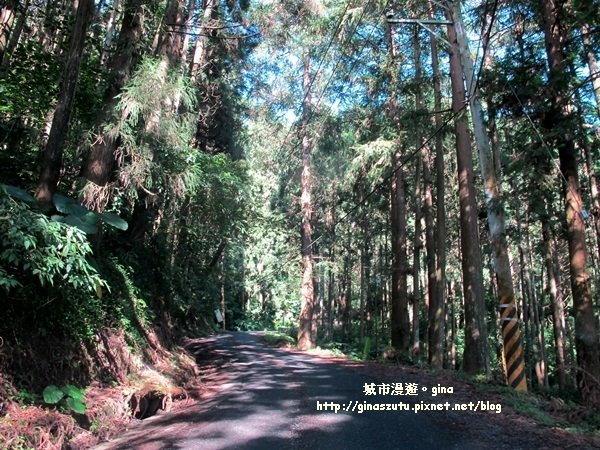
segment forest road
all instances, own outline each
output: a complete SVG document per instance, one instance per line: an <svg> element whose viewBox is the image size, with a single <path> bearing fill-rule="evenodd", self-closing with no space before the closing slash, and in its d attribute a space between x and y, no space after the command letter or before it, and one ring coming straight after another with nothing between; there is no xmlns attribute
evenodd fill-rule
<svg viewBox="0 0 600 450"><path fill-rule="evenodd" d="M433 398L429 395L364 395L364 383L381 383L369 376L360 364L316 357L303 353L269 347L262 342L259 333L228 332L207 338L195 340L190 347L202 362L202 355L209 350L225 378L219 381L222 385L218 393L191 406L155 416L145 420L113 441L96 447L97 450L137 449L142 450L167 449L221 450L232 449L464 449L494 448L474 441L463 432L459 434L442 421L436 420L436 415L444 415L445 411L414 411L415 406L421 403L445 403L444 396ZM407 403L410 410L360 411L368 405ZM205 383L212 382L209 376Z"/></svg>

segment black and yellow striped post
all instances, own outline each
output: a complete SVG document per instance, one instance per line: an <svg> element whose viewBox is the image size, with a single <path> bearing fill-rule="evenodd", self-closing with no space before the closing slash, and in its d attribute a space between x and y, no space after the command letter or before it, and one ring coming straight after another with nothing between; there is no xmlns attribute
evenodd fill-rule
<svg viewBox="0 0 600 450"><path fill-rule="evenodd" d="M502 328L503 342L503 352L505 372L508 386L509 386L520 392L527 392L527 382L525 372L525 366L522 342L517 313L517 309L513 299L512 303L500 303L500 312Z"/></svg>

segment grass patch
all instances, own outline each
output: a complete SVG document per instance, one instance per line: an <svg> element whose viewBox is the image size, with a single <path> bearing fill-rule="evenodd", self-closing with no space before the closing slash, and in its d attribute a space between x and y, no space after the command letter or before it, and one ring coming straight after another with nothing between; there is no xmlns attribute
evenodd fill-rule
<svg viewBox="0 0 600 450"><path fill-rule="evenodd" d="M268 331L263 334L263 339L267 344L275 346L296 346L296 340L292 337L284 333L276 331Z"/></svg>
<svg viewBox="0 0 600 450"><path fill-rule="evenodd" d="M504 400L506 404L521 414L531 418L547 426L554 427L565 427L565 423L557 419L543 409L545 405L544 404L544 400L538 398L535 394L527 393L510 392L504 395Z"/></svg>
<svg viewBox="0 0 600 450"><path fill-rule="evenodd" d="M547 426L559 428L576 434L600 436L600 413L592 410L570 399L565 399L561 392L554 390L545 390L541 392L534 392L519 393L506 386L489 383L477 383L477 389L482 392L486 392L501 395L504 403L512 408L520 414Z"/></svg>

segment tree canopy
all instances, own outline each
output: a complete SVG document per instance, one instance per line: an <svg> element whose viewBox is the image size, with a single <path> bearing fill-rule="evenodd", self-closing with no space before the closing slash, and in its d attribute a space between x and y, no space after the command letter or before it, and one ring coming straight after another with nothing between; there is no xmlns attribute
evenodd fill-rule
<svg viewBox="0 0 600 450"><path fill-rule="evenodd" d="M41 391L49 379L85 383L118 375L99 349L100 335L121 330L128 346L140 353L154 345L149 329L166 343L191 329L280 329L297 338L300 349L329 345L369 358L398 358L485 376L520 390L549 388L576 393L586 405L600 409L600 189L600 72L598 68L600 5L597 1L514 1L301 0L103 1L6 0L0 15L0 301L2 310L0 374L14 383ZM40 367L21 355L45 353L51 347L71 349L44 356L50 371L38 377ZM68 352L86 363L86 369L64 362ZM215 324L215 309L226 320Z"/></svg>

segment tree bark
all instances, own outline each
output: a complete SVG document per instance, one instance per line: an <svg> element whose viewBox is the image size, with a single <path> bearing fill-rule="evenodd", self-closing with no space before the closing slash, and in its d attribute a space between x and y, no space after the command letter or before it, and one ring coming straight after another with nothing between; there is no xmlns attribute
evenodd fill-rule
<svg viewBox="0 0 600 450"><path fill-rule="evenodd" d="M408 354L410 343L410 323L408 313L407 277L408 271L406 220L406 200L404 176L404 169L401 165L401 154L398 150L392 157L391 167L394 172L391 178L390 191L390 217L392 260L391 309L391 338L392 346L404 354ZM388 106L388 118L392 124L397 124L398 105L396 96L397 80L397 64L398 52L395 42L393 30L388 24L386 31L386 36L388 47L388 58L387 69L391 79Z"/></svg>
<svg viewBox="0 0 600 450"><path fill-rule="evenodd" d="M128 0L125 5L121 28L117 42L116 51L109 63L110 72L108 86L104 95L106 107L103 112L101 120L116 120L113 116L117 97L121 93L123 88L129 80L133 66L138 58L138 47L143 31L143 23L142 19L144 8L143 0ZM92 145L83 172L83 177L93 185L103 187L110 181L115 165L115 151L118 145L118 136L110 132L101 134ZM88 208L101 212L104 208L108 199L101 195L97 189L84 189L83 202Z"/></svg>
<svg viewBox="0 0 600 450"><path fill-rule="evenodd" d="M350 341L352 337L351 308L352 289L351 272L351 264L349 256L344 256L344 267L342 277L342 281L339 293L339 304L342 326L344 338ZM347 252L350 250L348 245Z"/></svg>
<svg viewBox="0 0 600 450"><path fill-rule="evenodd" d="M544 126L549 130L553 130L556 137L554 143L559 152L560 169L564 178L564 191L565 209L568 237L570 275L575 317L575 345L577 353L578 373L578 386L581 397L590 406L600 407L600 352L598 340L598 325L594 313L590 278L587 267L588 254L585 233L585 225L582 218L582 202L577 165L577 157L571 130L574 123L569 105L566 58L564 50L568 36L566 25L561 21L565 15L564 2L560 0L543 0L542 5L546 50L550 68L549 83L553 100L551 110L546 114Z"/></svg>
<svg viewBox="0 0 600 450"><path fill-rule="evenodd" d="M20 14L16 17L16 21L10 33L9 39L3 51L0 51L0 71L6 71L10 64L10 61L18 45L26 22L31 0L26 0L21 10ZM2 26L4 29L5 25Z"/></svg>
<svg viewBox="0 0 600 450"><path fill-rule="evenodd" d="M421 251L423 247L422 234L422 217L423 203L421 187L421 169L423 162L421 153L415 162L415 175L414 173L415 187L413 199L415 214L415 219L413 247L413 264L412 271L413 289L411 297L412 301L413 313L412 317L411 350L412 355L417 356L419 353L420 344L419 339L419 311L422 297L420 281L421 263ZM417 136L416 146L421 145L421 136ZM420 129L416 134L420 134Z"/></svg>
<svg viewBox="0 0 600 450"><path fill-rule="evenodd" d="M191 65L191 73L190 77L192 83L196 83L199 73L203 66L206 58L207 48L206 42L208 38L203 35L197 37L196 43ZM204 0L204 9L200 25L204 26L209 23L212 16L215 2L215 0Z"/></svg>
<svg viewBox="0 0 600 450"><path fill-rule="evenodd" d="M580 92L578 88L575 92L576 101L578 108L573 110L577 117L577 125L582 131L578 140L577 145L583 152L583 174L588 179L591 202L591 214L594 226L598 261L600 261L600 189L597 174L594 167L594 150L584 130L585 120L584 113L581 106L582 104ZM597 101L600 100L600 73L596 73L598 78L595 81L594 88ZM592 73L593 70L598 71L598 67L595 64L595 60L592 56L588 65ZM573 77L577 76L573 63L570 63L570 70ZM598 92L596 92L596 87L598 87ZM593 265L593 253L592 256L592 263ZM600 281L600 277L596 278Z"/></svg>
<svg viewBox="0 0 600 450"><path fill-rule="evenodd" d="M0 60L2 60L3 56L8 44L10 35L12 30L14 21L15 21L16 11L19 2L16 0L7 0L4 5L0 11Z"/></svg>
<svg viewBox="0 0 600 450"><path fill-rule="evenodd" d="M466 83L470 90L467 94L470 108L480 168L483 180L486 197L487 217L498 292L504 345L503 350L506 366L506 376L508 385L519 391L527 391L527 385L523 352L518 321L517 310L505 232L504 206L498 187L500 180L496 172L489 137L485 128L483 117L483 110L477 92L477 80L473 78L474 70L463 26L460 8L460 1L453 1L452 6L452 18L454 23L455 37L451 37L451 42L456 42L455 50L459 52L462 69Z"/></svg>
<svg viewBox="0 0 600 450"><path fill-rule="evenodd" d="M428 315L429 324L428 331L429 353L429 362L434 368L442 369L444 360L444 344L446 308L445 302L446 282L445 268L446 262L446 222L445 199L445 173L443 139L442 133L437 133L435 141L435 148L436 160L435 164L436 176L436 219L434 235L435 243L435 293L430 289L430 295ZM443 125L441 114L441 78L436 37L430 33L430 43L434 89L434 108L435 112L434 121L436 130L441 129ZM433 4L429 1L429 17L433 19Z"/></svg>
<svg viewBox="0 0 600 450"><path fill-rule="evenodd" d="M403 168L399 168L392 178L390 191L391 197L391 220L392 272L391 301L391 310L392 346L403 353L408 353L410 344L410 325L408 311L407 277L408 269L406 219L406 204ZM396 154L393 158L393 167L400 163L400 155Z"/></svg>
<svg viewBox="0 0 600 450"><path fill-rule="evenodd" d="M183 11L184 7L183 0L169 0L162 25L162 31L160 35L156 54L162 59L168 61L168 66L172 69L176 68L181 59L182 43L183 38L179 27L183 25Z"/></svg>
<svg viewBox="0 0 600 450"><path fill-rule="evenodd" d="M415 90L415 102L416 116L419 121L417 135L417 145L420 150L420 163L422 167L423 191L422 199L415 203L416 207L422 209L422 213L425 219L425 241L427 276L427 305L430 309L432 304L437 306L439 302L435 298L438 293L436 275L436 255L435 228L433 216L433 193L432 178L433 164L428 143L426 142L424 130L424 119L427 113L421 88L422 80L421 52L419 38L418 28L415 28L413 39L413 50L415 62L415 78L417 84ZM418 354L420 350L418 343L419 335L419 314L413 322L413 332L415 343L413 347L413 353ZM419 274L420 268L418 262L418 253L415 247L415 254L414 273ZM420 233L420 226L417 228L417 220L420 225L420 219L417 213L415 229L415 234ZM420 304L416 301L422 297L418 291L415 297L415 308ZM423 244L420 235L418 243ZM413 286L418 287L418 280ZM418 241L415 237L415 246Z"/></svg>
<svg viewBox="0 0 600 450"><path fill-rule="evenodd" d="M42 155L40 177L35 196L38 201L48 206L50 205L58 184L61 170L63 153L74 96L78 80L80 67L82 59L87 28L94 6L93 0L80 0L72 33L67 62L62 77L62 83L57 105L54 113L49 137Z"/></svg>
<svg viewBox="0 0 600 450"><path fill-rule="evenodd" d="M302 131L303 135L302 140L301 209L302 209L301 242L302 267L303 269L301 299L301 308L299 322L298 341L298 348L305 350L313 348L315 344L315 337L312 332L312 326L314 302L313 266L312 243L312 230L311 226L312 212L312 188L311 157L312 145L308 128L311 111L311 102L310 89L311 77L310 72L311 64L309 52L305 49L304 60L303 91L304 95L303 108Z"/></svg>
<svg viewBox="0 0 600 450"><path fill-rule="evenodd" d="M468 373L488 372L489 367L487 341L487 330L485 320L485 309L481 251L479 237L478 220L471 147L466 116L462 110L465 99L465 92L459 53L455 30L452 26L448 26L448 38L452 46L450 58L450 68L452 91L452 110L456 114L455 125L459 193L463 288L465 309L465 331L464 370Z"/></svg>
<svg viewBox="0 0 600 450"><path fill-rule="evenodd" d="M119 9L121 5L121 0L113 0L109 17L108 21L106 25L106 29L105 38L103 43L103 47L100 59L100 63L101 65L108 59L108 55L112 44L113 43L117 20L119 13ZM127 8L128 4L124 7Z"/></svg>
<svg viewBox="0 0 600 450"><path fill-rule="evenodd" d="M565 335L565 328L564 305L557 277L557 272L555 260L555 256L553 253L554 241L555 241L548 223L548 218L544 216L542 219L542 232L544 252L544 259L548 280L548 288L552 311L554 338L555 348L557 381L561 390L565 389L567 385L566 364Z"/></svg>

